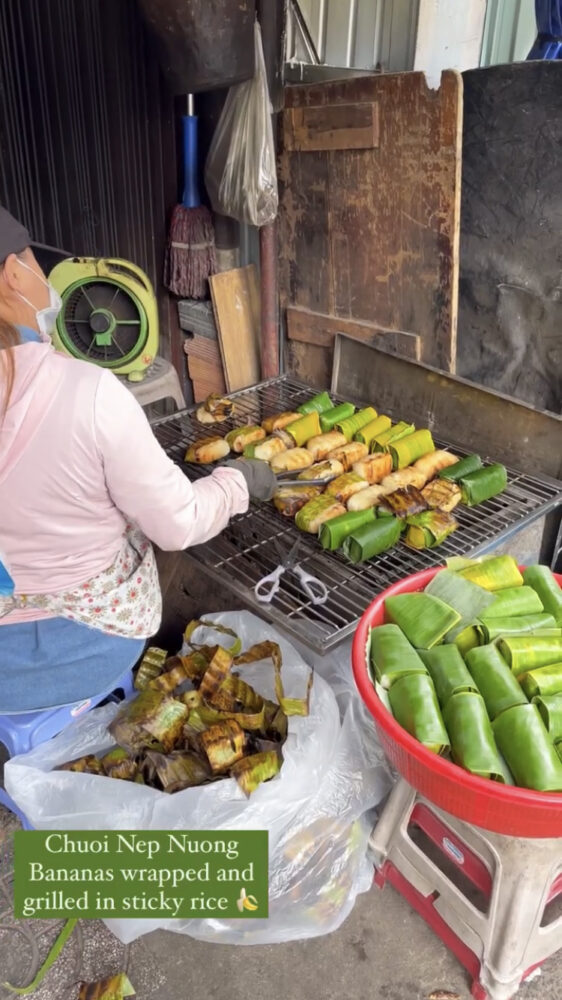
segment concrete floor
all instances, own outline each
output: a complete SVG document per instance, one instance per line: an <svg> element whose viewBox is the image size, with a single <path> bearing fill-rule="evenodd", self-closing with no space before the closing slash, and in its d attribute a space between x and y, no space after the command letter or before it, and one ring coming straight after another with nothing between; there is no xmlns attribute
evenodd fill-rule
<svg viewBox="0 0 562 1000"><path fill-rule="evenodd" d="M81 922L40 988L33 994L34 1000L77 1000L79 980L93 981L126 970L135 989L137 1000L189 1000L201 997L210 1000L245 1000L258 994L273 1000L306 1000L315 995L324 1000L425 1000L436 990L450 991L461 1000L470 1000L470 981L461 966L420 918L390 886L381 891L375 888L359 897L351 915L339 931L327 937L276 946L238 948L204 943L167 932L155 932L126 947L120 944L101 922ZM14 921L11 910L12 876L11 835L17 825L13 817L0 807L0 980L22 985L30 981L62 924L42 921ZM161 568L166 598L166 614L159 640L171 650L177 645L185 621L203 612L220 611L234 606L232 597L207 584L190 560L173 558ZM559 1000L562 996L562 951L545 964L539 976L520 990L521 1000ZM0 985L0 1000L14 996Z"/></svg>

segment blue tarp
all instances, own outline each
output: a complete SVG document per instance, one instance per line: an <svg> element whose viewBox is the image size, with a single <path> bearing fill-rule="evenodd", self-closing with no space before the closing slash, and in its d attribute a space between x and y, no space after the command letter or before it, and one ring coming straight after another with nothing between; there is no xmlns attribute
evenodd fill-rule
<svg viewBox="0 0 562 1000"><path fill-rule="evenodd" d="M562 59L562 0L535 0L535 7L538 36L527 58L529 60L553 60Z"/></svg>

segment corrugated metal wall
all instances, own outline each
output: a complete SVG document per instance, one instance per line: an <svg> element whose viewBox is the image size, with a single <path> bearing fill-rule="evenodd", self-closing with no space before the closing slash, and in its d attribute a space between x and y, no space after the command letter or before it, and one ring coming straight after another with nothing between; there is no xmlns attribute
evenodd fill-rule
<svg viewBox="0 0 562 1000"><path fill-rule="evenodd" d="M413 68L419 0L334 0L300 0L300 6L322 62L334 66L373 69L379 66L387 71L399 71Z"/></svg>
<svg viewBox="0 0 562 1000"><path fill-rule="evenodd" d="M1 0L0 15L0 200L28 226L34 240L85 255L114 255L129 258L146 270L154 283L160 285L167 211L174 199L176 179L173 102L166 93L155 58L146 37L135 0Z"/></svg>

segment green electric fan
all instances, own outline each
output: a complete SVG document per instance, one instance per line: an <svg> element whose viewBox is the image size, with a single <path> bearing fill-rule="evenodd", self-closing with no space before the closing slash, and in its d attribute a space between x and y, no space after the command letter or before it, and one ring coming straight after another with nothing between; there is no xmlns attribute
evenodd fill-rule
<svg viewBox="0 0 562 1000"><path fill-rule="evenodd" d="M157 356L159 336L157 303L152 285L142 270L131 262L119 259L69 258L56 265L49 275L50 280L62 299L63 305L57 321L53 342L57 350L112 370L115 374L125 376L132 381L141 381Z"/></svg>

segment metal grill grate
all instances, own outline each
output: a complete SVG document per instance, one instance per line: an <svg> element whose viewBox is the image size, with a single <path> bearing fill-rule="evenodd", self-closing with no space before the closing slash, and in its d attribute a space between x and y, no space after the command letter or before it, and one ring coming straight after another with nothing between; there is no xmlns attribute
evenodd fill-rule
<svg viewBox="0 0 562 1000"><path fill-rule="evenodd" d="M281 516L271 504L253 504L246 514L234 519L220 536L189 551L220 584L228 587L291 635L320 653L325 653L352 633L361 614L376 594L406 575L440 564L449 556L481 554L537 518L542 517L562 502L562 483L525 475L509 468L507 489L499 496L475 508L458 507L454 510L460 526L437 550L417 552L400 543L386 553L362 565L353 566L339 553L323 552L314 536L303 536L291 521ZM231 395L237 402L236 418L219 426L221 436L235 426L260 422L266 416L280 411L295 409L316 391L286 376L281 377ZM271 605L258 604L252 589L260 579L275 568L278 562L272 540L277 537L287 549L298 534L301 538L301 564L326 584L330 593L327 604L315 607L303 594L295 577L288 573L283 576L280 589ZM209 473L209 468L184 464L183 459L188 444L214 430L198 424L192 410L157 421L153 426L156 436L170 457L193 479ZM451 446L460 456L468 453L463 449L435 437L437 447Z"/></svg>

